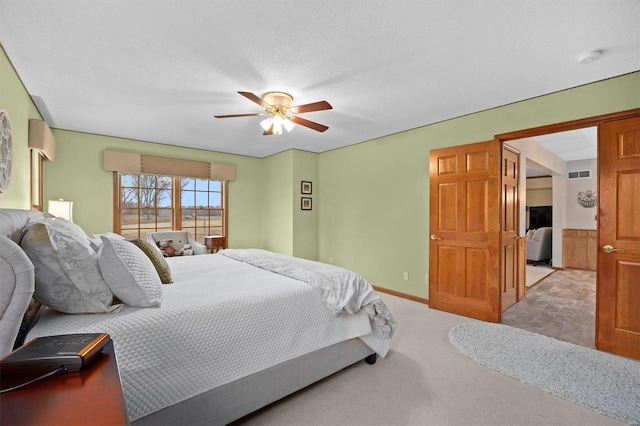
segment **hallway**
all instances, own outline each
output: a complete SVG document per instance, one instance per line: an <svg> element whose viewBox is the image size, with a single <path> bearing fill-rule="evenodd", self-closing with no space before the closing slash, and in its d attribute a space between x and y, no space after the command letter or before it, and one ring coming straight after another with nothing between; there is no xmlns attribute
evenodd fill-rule
<svg viewBox="0 0 640 426"><path fill-rule="evenodd" d="M595 323L596 271L567 269L556 271L535 285L527 289L527 297L504 312L501 319L503 324L532 331L537 333L591 348L595 347Z"/></svg>

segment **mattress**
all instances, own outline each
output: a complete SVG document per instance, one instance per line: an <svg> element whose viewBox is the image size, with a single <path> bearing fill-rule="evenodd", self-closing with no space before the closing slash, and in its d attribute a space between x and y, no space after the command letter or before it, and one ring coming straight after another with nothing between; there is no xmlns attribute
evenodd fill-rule
<svg viewBox="0 0 640 426"><path fill-rule="evenodd" d="M158 308L134 308L126 306L118 313L74 315L62 314L46 309L26 339L47 335L84 332L104 332L109 334L114 342L129 419L133 421L167 406L173 405L214 388L283 362L348 339L372 334L371 322L366 314L334 316L326 307L319 292L301 281L277 274L219 255L203 255L169 258L174 283L165 285L163 305Z"/></svg>

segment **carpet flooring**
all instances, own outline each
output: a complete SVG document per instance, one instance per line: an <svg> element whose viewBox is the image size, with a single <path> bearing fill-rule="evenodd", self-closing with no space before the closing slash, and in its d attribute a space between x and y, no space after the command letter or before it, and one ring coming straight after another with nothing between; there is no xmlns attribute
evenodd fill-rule
<svg viewBox="0 0 640 426"><path fill-rule="evenodd" d="M385 358L378 357L376 364L369 365L362 361L235 423L239 425L451 425L457 426L472 425L624 425L621 422L555 396L478 364L458 351L449 341L448 334L452 327L469 322L469 318L431 309L427 305L382 293L382 297L397 321L398 327L391 343L391 350Z"/></svg>
<svg viewBox="0 0 640 426"><path fill-rule="evenodd" d="M502 317L503 324L535 332L547 336L591 348L595 348L595 312L596 286L595 271L565 269L556 271L532 287L527 289L526 298L503 312Z"/></svg>
<svg viewBox="0 0 640 426"><path fill-rule="evenodd" d="M489 368L562 398L629 424L640 425L640 362L630 359L591 349L538 334L499 324L473 322L453 327L448 336L453 345L464 354L475 361Z"/></svg>

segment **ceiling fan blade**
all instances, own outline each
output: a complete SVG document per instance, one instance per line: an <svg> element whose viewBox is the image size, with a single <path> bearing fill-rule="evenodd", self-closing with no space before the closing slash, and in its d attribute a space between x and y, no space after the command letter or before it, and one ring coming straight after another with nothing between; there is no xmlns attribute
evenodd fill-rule
<svg viewBox="0 0 640 426"><path fill-rule="evenodd" d="M265 109L269 108L272 106L266 102L261 98L254 94L250 92L246 92L240 91L238 93L243 96L252 101L256 103Z"/></svg>
<svg viewBox="0 0 640 426"><path fill-rule="evenodd" d="M268 128L270 129L265 130L263 133L263 135L273 135L273 128L274 128L273 124Z"/></svg>
<svg viewBox="0 0 640 426"><path fill-rule="evenodd" d="M315 111L325 110L332 109L332 106L328 102L324 101L317 102L296 106L290 107L290 111L294 113L303 113Z"/></svg>
<svg viewBox="0 0 640 426"><path fill-rule="evenodd" d="M308 120L295 116L291 118L291 121L297 124L310 128L319 132L323 132L327 130L328 128L327 126Z"/></svg>
<svg viewBox="0 0 640 426"><path fill-rule="evenodd" d="M247 114L243 114L223 115L219 115L213 116L216 118L225 118L242 117L257 116L261 116L266 115L263 113L251 113Z"/></svg>

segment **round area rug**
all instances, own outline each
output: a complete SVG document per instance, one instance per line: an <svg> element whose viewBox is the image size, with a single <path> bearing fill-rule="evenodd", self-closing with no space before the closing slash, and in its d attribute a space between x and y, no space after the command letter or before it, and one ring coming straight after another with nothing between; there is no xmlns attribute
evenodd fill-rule
<svg viewBox="0 0 640 426"><path fill-rule="evenodd" d="M449 333L449 340L460 352L482 365L568 401L572 402L623 422L636 425L640 424L640 361L630 359L565 342L549 337L500 324L480 322L472 322L453 327Z"/></svg>

